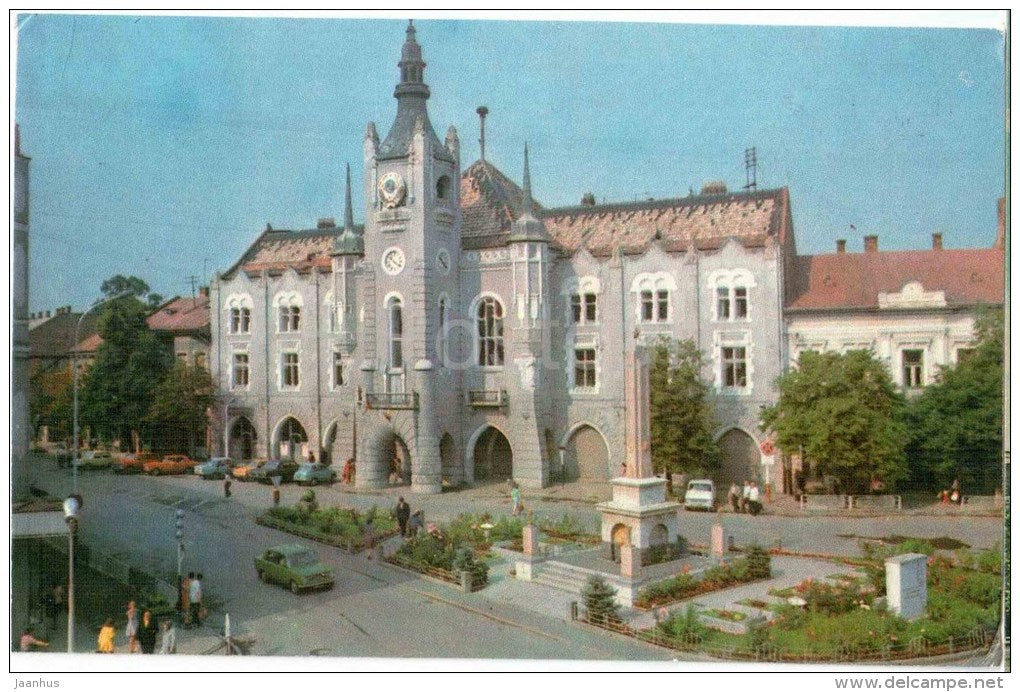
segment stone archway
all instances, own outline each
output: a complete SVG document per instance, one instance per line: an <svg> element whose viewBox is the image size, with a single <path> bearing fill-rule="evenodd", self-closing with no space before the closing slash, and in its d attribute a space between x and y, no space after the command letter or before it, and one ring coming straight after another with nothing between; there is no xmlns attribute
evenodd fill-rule
<svg viewBox="0 0 1020 692"><path fill-rule="evenodd" d="M380 418L366 417L364 429L363 445L359 445L356 466L355 484L359 487L384 487L390 484L391 474L396 470L398 477L397 482L404 485L412 483L414 473L412 459L415 452L413 418L396 418L392 420Z"/></svg>
<svg viewBox="0 0 1020 692"><path fill-rule="evenodd" d="M603 437L597 429L587 424L582 424L573 431L565 444L563 477L565 481L584 480L607 480L612 477L609 460L609 450Z"/></svg>
<svg viewBox="0 0 1020 692"><path fill-rule="evenodd" d="M620 562L621 556L620 548L631 544L630 527L622 523L618 523L611 528L611 559L616 562Z"/></svg>
<svg viewBox="0 0 1020 692"><path fill-rule="evenodd" d="M229 436L229 444L228 455L236 461L251 459L255 456L257 433L253 423L245 416L239 416L231 426Z"/></svg>
<svg viewBox="0 0 1020 692"><path fill-rule="evenodd" d="M498 429L493 426L487 426L477 438L471 451L475 482L505 481L513 476L513 453L509 442L504 434Z"/></svg>
<svg viewBox="0 0 1020 692"><path fill-rule="evenodd" d="M719 438L718 442L722 455L722 464L716 475L716 487L726 489L733 483L740 485L745 481L757 480L760 466L760 453L757 443L749 434L738 428L729 430Z"/></svg>
<svg viewBox="0 0 1020 692"><path fill-rule="evenodd" d="M327 429L322 441L319 461L325 465L332 465L336 456L335 449L339 425L339 421L334 421Z"/></svg>
<svg viewBox="0 0 1020 692"><path fill-rule="evenodd" d="M308 438L304 428L298 420L292 416L288 416L277 425L273 435L271 454L272 458L287 459L299 461L306 457Z"/></svg>
<svg viewBox="0 0 1020 692"><path fill-rule="evenodd" d="M448 433L444 433L441 438L439 447L442 472L442 483L454 486L461 484L463 478L456 454L454 438Z"/></svg>

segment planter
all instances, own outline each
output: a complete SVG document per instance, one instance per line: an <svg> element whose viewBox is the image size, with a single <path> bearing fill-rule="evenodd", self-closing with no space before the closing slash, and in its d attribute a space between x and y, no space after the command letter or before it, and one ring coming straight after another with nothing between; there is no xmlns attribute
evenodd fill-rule
<svg viewBox="0 0 1020 692"><path fill-rule="evenodd" d="M464 586L463 572L456 572L412 561L397 554L393 554L384 558L386 562L405 569L429 576L454 585ZM470 592L481 590L489 582L476 578L470 585Z"/></svg>
<svg viewBox="0 0 1020 692"><path fill-rule="evenodd" d="M352 553L360 552L365 546L361 539L354 541L335 535L325 534L305 526L288 522L265 514L255 518L256 523L265 526L279 530L290 534L345 550ZM396 529L376 535L375 543L377 544L396 534Z"/></svg>

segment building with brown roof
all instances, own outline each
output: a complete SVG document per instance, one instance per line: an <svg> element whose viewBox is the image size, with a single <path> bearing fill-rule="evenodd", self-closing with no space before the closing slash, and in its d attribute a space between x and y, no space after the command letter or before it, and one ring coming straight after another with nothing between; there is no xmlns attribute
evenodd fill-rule
<svg viewBox="0 0 1020 692"><path fill-rule="evenodd" d="M520 186L483 157L461 171L460 141L452 126L441 141L429 121L421 48L412 25L402 49L395 119L384 141L370 123L363 138L364 225L354 226L349 184L343 224L323 218L314 229L282 230L269 227L211 286L212 371L222 389L223 454L310 457L339 463L355 457L357 485L368 487L407 482L418 492L439 492L443 486L514 479L524 486L541 487L558 480L612 478L624 460L624 354L636 344L664 337L693 340L708 357L704 375L715 386L719 438L727 456L719 481L760 476L758 409L775 400L774 383L786 363L782 316L784 266L796 253L788 189L729 192L723 184L706 185L701 194L645 202L546 208L533 197L526 149Z"/></svg>

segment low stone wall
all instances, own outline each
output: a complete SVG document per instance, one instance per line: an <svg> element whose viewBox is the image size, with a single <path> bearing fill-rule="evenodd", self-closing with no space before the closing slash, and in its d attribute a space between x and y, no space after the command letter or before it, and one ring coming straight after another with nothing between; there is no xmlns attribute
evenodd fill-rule
<svg viewBox="0 0 1020 692"><path fill-rule="evenodd" d="M806 494L801 496L800 505L801 510L812 511L833 511L847 509L849 505L850 498L845 495L808 495Z"/></svg>
<svg viewBox="0 0 1020 692"><path fill-rule="evenodd" d="M964 495L963 500L963 504L970 508L992 510L1001 510L1003 507L1003 499L1001 495Z"/></svg>
<svg viewBox="0 0 1020 692"><path fill-rule="evenodd" d="M902 498L898 495L868 495L854 496L850 498L851 506L853 509L886 511L898 511L902 509Z"/></svg>

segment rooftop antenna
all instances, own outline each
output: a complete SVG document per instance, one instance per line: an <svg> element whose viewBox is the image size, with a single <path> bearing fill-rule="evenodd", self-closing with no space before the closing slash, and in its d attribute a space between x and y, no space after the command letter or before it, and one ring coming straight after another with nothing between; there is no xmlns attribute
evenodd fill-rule
<svg viewBox="0 0 1020 692"><path fill-rule="evenodd" d="M481 132L479 141L480 143L480 158L483 163L485 160L485 119L490 110L485 105L477 107L476 112L480 116Z"/></svg>
<svg viewBox="0 0 1020 692"><path fill-rule="evenodd" d="M757 166L756 147L745 148L746 183L744 187L745 190L756 190L757 186L756 180Z"/></svg>

